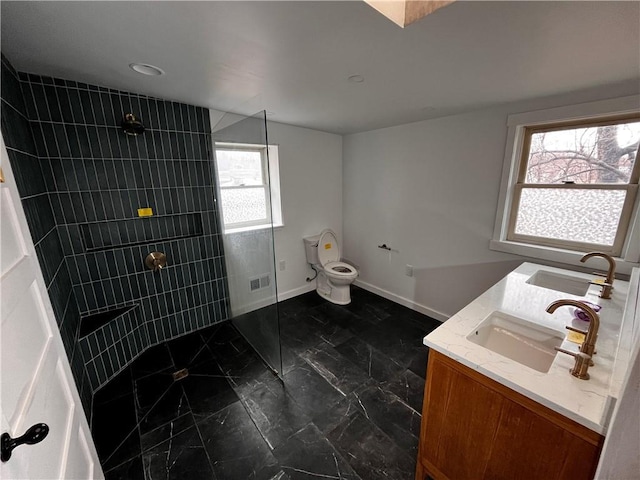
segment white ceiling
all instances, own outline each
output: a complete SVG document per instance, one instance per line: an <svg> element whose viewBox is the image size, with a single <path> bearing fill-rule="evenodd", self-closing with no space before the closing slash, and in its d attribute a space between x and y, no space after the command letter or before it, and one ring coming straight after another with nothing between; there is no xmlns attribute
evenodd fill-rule
<svg viewBox="0 0 640 480"><path fill-rule="evenodd" d="M624 82L640 86L640 2L588 2L459 1L402 30L361 1L232 2L1 2L1 49L18 70L76 80L247 115L263 109L273 112L272 120L343 134L400 124L490 105ZM146 77L135 73L127 66L133 62L153 64L167 71L164 77ZM364 84L348 83L347 77L356 73L365 77Z"/></svg>

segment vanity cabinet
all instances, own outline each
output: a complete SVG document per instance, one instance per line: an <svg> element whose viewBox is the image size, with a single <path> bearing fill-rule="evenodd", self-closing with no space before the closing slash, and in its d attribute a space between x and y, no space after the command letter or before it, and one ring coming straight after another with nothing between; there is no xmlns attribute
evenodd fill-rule
<svg viewBox="0 0 640 480"><path fill-rule="evenodd" d="M523 479L544 480L564 479L569 480L593 479L605 437L449 358L432 349L429 355L416 475L416 480L425 480L427 476L437 480Z"/></svg>

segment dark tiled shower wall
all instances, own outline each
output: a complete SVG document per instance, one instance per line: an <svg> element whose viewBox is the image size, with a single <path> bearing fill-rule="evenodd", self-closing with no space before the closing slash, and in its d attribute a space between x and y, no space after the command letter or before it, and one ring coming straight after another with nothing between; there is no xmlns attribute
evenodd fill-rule
<svg viewBox="0 0 640 480"><path fill-rule="evenodd" d="M31 123L36 149L45 178L51 179L51 205L80 313L84 316L132 305L138 305L125 330L118 322L93 332L82 350L94 392L148 346L227 319L228 299L222 248L214 196L215 189L210 160L210 123L206 109L75 82L20 73L27 115ZM145 134L135 137L125 135L119 125L127 112L138 116L146 128ZM145 268L144 258L154 250L167 253L167 267L157 273ZM151 208L154 216L140 219L137 211L142 208Z"/></svg>
<svg viewBox="0 0 640 480"><path fill-rule="evenodd" d="M18 75L8 60L2 54L1 61L1 129L20 196L54 312L84 407L88 413L91 408L92 389L89 384L83 359L76 342L80 316L71 282L51 204L51 197L54 189L49 177L45 176L36 149L26 111Z"/></svg>
<svg viewBox="0 0 640 480"><path fill-rule="evenodd" d="M203 109L70 81L17 73L2 55L2 131L43 274L85 409L89 413L92 394L148 346L227 319L228 297L222 245L219 233L209 152L210 142L208 112ZM79 339L81 317L131 306L137 307ZM126 137L118 125L124 113L137 113L147 128L144 136ZM166 252L169 266L157 274L144 268L144 256L155 250ZM138 218L137 209L153 208L154 217Z"/></svg>

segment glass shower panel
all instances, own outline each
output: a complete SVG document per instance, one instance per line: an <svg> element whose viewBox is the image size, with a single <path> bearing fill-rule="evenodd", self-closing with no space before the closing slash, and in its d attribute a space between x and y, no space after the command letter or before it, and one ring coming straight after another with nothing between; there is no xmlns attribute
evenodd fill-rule
<svg viewBox="0 0 640 480"><path fill-rule="evenodd" d="M250 117L227 114L213 126L214 155L219 204L221 215L220 222L223 228L223 241L229 289L231 318L235 326L274 372L281 375L282 365L279 331L274 240L270 195L267 124L265 111Z"/></svg>

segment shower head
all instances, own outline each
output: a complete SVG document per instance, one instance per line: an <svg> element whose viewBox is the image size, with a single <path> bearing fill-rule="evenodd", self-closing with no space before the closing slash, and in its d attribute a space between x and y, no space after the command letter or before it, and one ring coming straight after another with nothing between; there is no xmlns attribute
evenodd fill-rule
<svg viewBox="0 0 640 480"><path fill-rule="evenodd" d="M128 113L124 117L121 123L121 126L126 134L129 135L136 136L144 132L145 128L142 124L134 114Z"/></svg>

